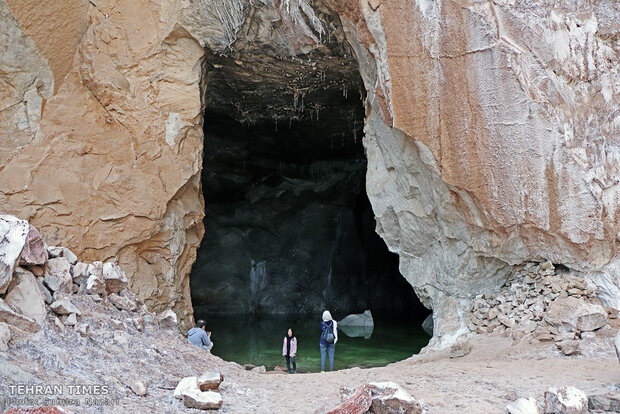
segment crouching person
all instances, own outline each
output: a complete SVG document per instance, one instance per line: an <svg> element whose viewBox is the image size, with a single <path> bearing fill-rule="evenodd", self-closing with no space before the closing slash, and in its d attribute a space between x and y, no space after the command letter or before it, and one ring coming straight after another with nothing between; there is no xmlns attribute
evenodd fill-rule
<svg viewBox="0 0 620 414"><path fill-rule="evenodd" d="M188 339L191 343L204 349L210 351L213 346L213 343L210 338L211 336L211 332L206 330L206 322L203 320L198 320L196 326L188 331Z"/></svg>

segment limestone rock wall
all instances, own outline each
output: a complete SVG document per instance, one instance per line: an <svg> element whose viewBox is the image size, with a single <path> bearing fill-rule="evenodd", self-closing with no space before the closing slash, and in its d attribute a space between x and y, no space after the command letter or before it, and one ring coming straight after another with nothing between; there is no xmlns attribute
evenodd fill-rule
<svg viewBox="0 0 620 414"><path fill-rule="evenodd" d="M525 5L519 2L405 1L334 2L356 52L367 90L376 92L369 98L365 140L369 162L367 178L368 193L377 217L377 231L401 258L401 271L436 314L435 333L446 340L463 330L463 307L476 293L499 288L513 265L528 260L548 259L587 274L601 285L600 297L609 304L618 307L620 267L618 252L620 189L619 45L620 15L617 3L603 0L594 4L538 1Z"/></svg>
<svg viewBox="0 0 620 414"><path fill-rule="evenodd" d="M203 49L200 44L176 24L181 13L180 5L171 1L146 1L48 2L54 5L38 5L38 12L25 2L0 2L0 33L7 41L1 41L0 73L3 85L0 97L0 134L2 165L0 169L0 204L5 212L33 222L50 243L68 245L82 260L115 259L126 269L134 289L154 311L173 307L184 321L191 317L188 275L203 232L201 220L203 213L199 176L202 154L201 83Z"/></svg>

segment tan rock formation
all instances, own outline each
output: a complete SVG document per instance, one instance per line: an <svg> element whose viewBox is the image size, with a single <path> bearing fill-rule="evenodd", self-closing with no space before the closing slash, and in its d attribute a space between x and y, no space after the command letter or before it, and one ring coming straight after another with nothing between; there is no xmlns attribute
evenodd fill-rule
<svg viewBox="0 0 620 414"><path fill-rule="evenodd" d="M358 59L367 90L375 92L367 118L365 142L369 161L367 180L368 193L377 217L377 230L401 259L401 271L428 305L437 312L436 336L459 331L463 303L477 292L496 289L512 265L529 259L548 259L591 274L601 288L601 298L614 307L620 306L618 251L620 155L618 65L620 56L617 43L620 14L616 3L606 0L585 8L570 2L554 3L553 9L543 0L525 7L519 2L481 3L416 1L349 2L346 10L337 6Z"/></svg>
<svg viewBox="0 0 620 414"><path fill-rule="evenodd" d="M0 115L7 126L21 128L19 134L3 126L0 133L2 165L0 172L0 202L6 211L31 221L50 243L67 245L83 260L115 257L126 270L134 287L152 308L161 310L173 306L184 321L191 315L188 274L202 234L202 204L198 177L202 154L200 63L204 49L176 24L180 11L176 2L163 2L155 8L149 2L99 1L88 5L88 28L84 31L84 4L68 6L61 2L37 12L15 1L11 10L1 1L0 35L17 37L0 62L2 81L12 86L0 98ZM55 79L63 79L68 55L71 62L66 78L53 97L52 66ZM64 20L64 33L51 33L50 27ZM49 98L38 132L42 98ZM53 40L58 34L65 40L65 45ZM70 46L76 38L81 38L78 47ZM5 68L16 66L23 69L12 72ZM40 19L45 22L38 26L32 23ZM30 84L39 87L31 93Z"/></svg>

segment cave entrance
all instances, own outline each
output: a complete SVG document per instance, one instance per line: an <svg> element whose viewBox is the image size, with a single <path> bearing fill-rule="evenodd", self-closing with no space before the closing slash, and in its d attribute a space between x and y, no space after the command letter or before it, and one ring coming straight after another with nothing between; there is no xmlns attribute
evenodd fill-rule
<svg viewBox="0 0 620 414"><path fill-rule="evenodd" d="M263 44L239 40L234 51L222 55L206 52L205 76L204 151L202 182L205 204L205 232L190 278L192 301L196 319L206 318L216 344L219 330L235 329L244 332L244 341L260 347L261 340L281 341L286 325L305 326L303 321L311 321L313 332L323 310L328 308L338 321L348 314L371 310L375 319L388 319L416 329L429 312L421 304L410 285L399 273L397 255L390 252L375 231L374 215L365 191L366 159L362 143L364 119L364 87L355 61L341 35L300 56L286 57ZM407 336L420 336L418 349L409 349L397 359L411 355L428 342L428 337L408 332ZM237 359L214 351L217 355L240 362L252 362ZM268 333L275 325L278 331L273 339Z"/></svg>

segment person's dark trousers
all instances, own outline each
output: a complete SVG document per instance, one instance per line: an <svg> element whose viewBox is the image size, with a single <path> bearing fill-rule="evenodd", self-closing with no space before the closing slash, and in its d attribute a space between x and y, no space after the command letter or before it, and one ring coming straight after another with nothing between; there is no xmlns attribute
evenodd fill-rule
<svg viewBox="0 0 620 414"><path fill-rule="evenodd" d="M289 373L291 372L290 368L290 364L292 361L293 368L293 372L296 373L296 366L295 357L285 356L286 360L287 368L287 372Z"/></svg>

